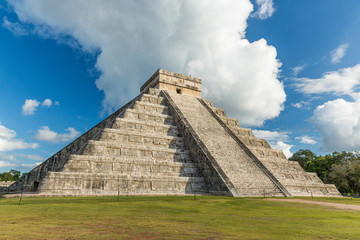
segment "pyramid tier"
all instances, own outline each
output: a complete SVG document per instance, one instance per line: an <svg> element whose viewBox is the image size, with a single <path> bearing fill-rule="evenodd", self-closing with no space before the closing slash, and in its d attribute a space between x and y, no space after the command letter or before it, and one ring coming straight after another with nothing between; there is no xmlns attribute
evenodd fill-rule
<svg viewBox="0 0 360 240"><path fill-rule="evenodd" d="M202 177L189 177L163 176L141 176L122 174L96 173L84 173L62 172L50 172L46 177L41 186L39 193L55 194L74 195L115 195L119 192L120 195L135 195L139 194L143 195L184 194L204 193L205 185Z"/></svg>

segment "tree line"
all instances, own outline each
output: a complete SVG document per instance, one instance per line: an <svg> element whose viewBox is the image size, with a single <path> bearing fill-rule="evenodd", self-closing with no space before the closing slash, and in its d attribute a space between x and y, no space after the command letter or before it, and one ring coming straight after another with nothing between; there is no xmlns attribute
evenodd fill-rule
<svg viewBox="0 0 360 240"><path fill-rule="evenodd" d="M0 181L17 181L20 177L20 171L15 170L11 170L7 172L0 173Z"/></svg>
<svg viewBox="0 0 360 240"><path fill-rule="evenodd" d="M297 161L304 170L308 172L315 172L324 183L334 184L337 188L343 195L348 194L360 195L360 154L355 152L333 152L332 154L328 154L324 156L318 155L307 149L301 149L295 153L288 159L291 161Z"/></svg>

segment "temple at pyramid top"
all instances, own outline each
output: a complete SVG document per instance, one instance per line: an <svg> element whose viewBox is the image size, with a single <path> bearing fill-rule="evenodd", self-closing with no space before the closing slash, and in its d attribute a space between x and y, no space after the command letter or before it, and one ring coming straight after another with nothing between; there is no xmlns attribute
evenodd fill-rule
<svg viewBox="0 0 360 240"><path fill-rule="evenodd" d="M162 69L158 69L142 86L140 89L141 93L145 93L151 88L162 90L166 90L171 92L175 92L179 94L190 95L200 97L201 91L201 79L169 71Z"/></svg>

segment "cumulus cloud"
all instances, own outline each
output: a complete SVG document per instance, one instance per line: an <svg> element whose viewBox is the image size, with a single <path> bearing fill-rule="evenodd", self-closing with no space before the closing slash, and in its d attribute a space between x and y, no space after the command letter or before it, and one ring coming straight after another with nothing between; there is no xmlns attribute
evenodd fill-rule
<svg viewBox="0 0 360 240"><path fill-rule="evenodd" d="M39 146L37 143L27 143L23 141L25 140L19 139L15 139L16 135L16 132L0 124L0 151L9 151L17 149L21 149L36 148Z"/></svg>
<svg viewBox="0 0 360 240"><path fill-rule="evenodd" d="M38 101L35 99L26 99L24 104L22 107L22 111L23 115L34 115L35 112L40 105L46 107L51 107L53 104L52 100L50 99L45 99L42 103ZM57 101L54 103L54 106L59 105L59 102Z"/></svg>
<svg viewBox="0 0 360 240"><path fill-rule="evenodd" d="M271 131L263 130L253 130L254 135L258 138L266 139L268 141L272 148L282 150L287 158L291 157L293 153L292 153L290 148L294 146L286 143L285 143L289 138L288 133L284 132Z"/></svg>
<svg viewBox="0 0 360 240"><path fill-rule="evenodd" d="M294 138L300 140L301 143L308 144L314 144L318 143L312 138L314 137L310 137L305 135L305 136L298 137Z"/></svg>
<svg viewBox="0 0 360 240"><path fill-rule="evenodd" d="M338 95L343 94L352 94L360 84L360 64L354 65L356 66L345 68L340 69L337 71L333 71L324 73L322 77L317 79L303 78L298 78L296 85L298 91L308 94L333 93Z"/></svg>
<svg viewBox="0 0 360 240"><path fill-rule="evenodd" d="M329 101L324 104L317 107L314 111L311 121L322 137L322 143L321 150L326 151L355 151L360 149L360 101L350 102L340 98L333 101Z"/></svg>
<svg viewBox="0 0 360 240"><path fill-rule="evenodd" d="M301 101L300 102L294 103L292 103L292 106L299 109L303 108L307 108L307 107L310 103L311 102Z"/></svg>
<svg viewBox="0 0 360 240"><path fill-rule="evenodd" d="M6 161L0 161L0 168L5 167L12 167L16 166L16 164Z"/></svg>
<svg viewBox="0 0 360 240"><path fill-rule="evenodd" d="M270 143L270 144L272 148L282 150L284 154L287 157L285 158L289 158L294 154L291 152L291 148L294 146L281 141L277 141L276 143Z"/></svg>
<svg viewBox="0 0 360 240"><path fill-rule="evenodd" d="M66 142L74 139L80 135L80 132L76 131L74 128L70 127L64 130L69 132L70 133L66 133L60 134L53 131L47 126L43 126L37 131L39 132L35 135L35 139L42 141L50 142L53 143Z"/></svg>
<svg viewBox="0 0 360 240"><path fill-rule="evenodd" d="M276 141L280 140L281 141L285 141L289 139L288 133L286 132L269 131L265 130L252 130L253 134L258 138L262 138L267 140L270 141Z"/></svg>
<svg viewBox="0 0 360 240"><path fill-rule="evenodd" d="M34 99L26 99L24 105L22 107L22 111L23 115L33 115L37 109L37 108L40 104L41 103Z"/></svg>
<svg viewBox="0 0 360 240"><path fill-rule="evenodd" d="M263 39L250 43L245 36L248 18L254 7L249 0L200 1L182 0L127 1L65 0L61 1L51 0L8 0L15 10L22 24L32 24L35 32L44 37L51 37L59 41L65 37L72 36L84 52L99 53L95 67L102 73L96 81L96 86L105 93L103 104L105 110L110 111L122 105L131 97L136 95L140 87L156 69L161 68L198 77L203 79L203 96L212 99L215 105L226 108L230 116L237 117L242 125L262 125L265 120L275 118L283 109L283 104L286 98L283 85L278 79L281 64L277 58L277 50ZM273 1L259 1L259 17L270 16L273 12Z"/></svg>
<svg viewBox="0 0 360 240"><path fill-rule="evenodd" d="M293 68L292 69L294 77L295 76L297 76L300 72L304 70L306 66L306 64L302 65L300 65Z"/></svg>
<svg viewBox="0 0 360 240"><path fill-rule="evenodd" d="M330 55L331 55L331 63L334 64L339 63L343 57L344 57L349 46L349 44L343 44L338 47L338 48L333 50Z"/></svg>
<svg viewBox="0 0 360 240"><path fill-rule="evenodd" d="M274 4L273 5L273 0L256 0L257 9L254 13L253 16L257 17L263 20L264 19L266 19L272 16L275 11Z"/></svg>
<svg viewBox="0 0 360 240"><path fill-rule="evenodd" d="M10 154L0 154L0 160L5 161L16 161L16 159L14 155Z"/></svg>
<svg viewBox="0 0 360 240"><path fill-rule="evenodd" d="M42 106L44 106L48 107L52 106L52 100L50 99L46 99L42 102Z"/></svg>

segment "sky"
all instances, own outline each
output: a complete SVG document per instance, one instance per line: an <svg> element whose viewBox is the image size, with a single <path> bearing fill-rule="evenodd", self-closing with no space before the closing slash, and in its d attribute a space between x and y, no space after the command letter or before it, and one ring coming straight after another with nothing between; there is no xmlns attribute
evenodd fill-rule
<svg viewBox="0 0 360 240"><path fill-rule="evenodd" d="M224 108L229 116L237 118L242 126L251 128L256 136L267 139L273 148L282 149L287 157L300 149L307 149L322 155L338 151L360 151L360 7L360 0L304 0L300 1L260 0L175 0L171 1L163 0L86 0L0 0L0 172L15 169L26 172L50 157L138 94L140 86L159 68L194 76L203 79L202 97L211 100L215 106Z"/></svg>

